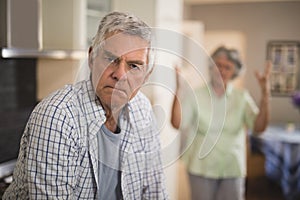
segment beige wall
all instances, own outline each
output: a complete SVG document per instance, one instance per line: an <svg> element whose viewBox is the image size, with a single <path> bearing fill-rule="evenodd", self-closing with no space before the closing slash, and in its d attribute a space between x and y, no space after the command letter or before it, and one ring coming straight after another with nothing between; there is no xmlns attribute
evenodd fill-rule
<svg viewBox="0 0 300 200"><path fill-rule="evenodd" d="M77 72L80 65L80 61L76 60L66 59L61 60L47 59L38 59L37 76L37 99L40 101L51 93L62 87L67 84L73 84L77 76Z"/></svg>
<svg viewBox="0 0 300 200"><path fill-rule="evenodd" d="M247 66L245 81L246 86L257 102L259 101L260 94L258 89L258 85L256 81L253 73L255 69L260 69L264 66L264 62L266 58L266 46L268 41L273 40L295 40L300 41L300 28L299 24L300 14L300 2L275 2L273 3L244 3L228 4L210 5L186 6L184 16L188 19L202 21L205 25L205 31L211 31L228 30L239 31L245 34L246 38L246 56L245 63ZM292 121L299 124L300 122L300 114L291 103L291 99L288 97L272 97L271 103L272 115L271 122L283 122Z"/></svg>

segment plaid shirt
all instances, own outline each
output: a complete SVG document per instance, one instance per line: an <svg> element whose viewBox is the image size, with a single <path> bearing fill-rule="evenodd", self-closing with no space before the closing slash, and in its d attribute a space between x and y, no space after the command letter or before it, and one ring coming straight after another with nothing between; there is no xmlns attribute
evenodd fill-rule
<svg viewBox="0 0 300 200"><path fill-rule="evenodd" d="M98 186L106 183L98 181L98 150L97 135L100 131L102 125L105 121L105 113L96 96L90 81L84 81L72 86L67 86L42 101L33 111L26 126L21 142L19 156L13 176L14 180L4 195L3 199L97 199ZM131 200L136 199L168 199L164 184L164 178L161 161L159 134L155 126L150 103L142 93L138 93L128 104L120 117L120 126L122 133L120 155L122 172L121 183L123 198Z"/></svg>

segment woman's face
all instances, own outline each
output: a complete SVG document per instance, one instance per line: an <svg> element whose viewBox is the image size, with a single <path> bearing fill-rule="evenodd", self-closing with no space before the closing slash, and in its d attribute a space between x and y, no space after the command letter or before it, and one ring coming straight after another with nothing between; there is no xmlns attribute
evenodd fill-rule
<svg viewBox="0 0 300 200"><path fill-rule="evenodd" d="M213 74L212 80L216 83L222 81L222 84L227 85L228 82L232 79L235 74L235 64L226 57L228 56L222 55L219 56L214 59L214 60L216 67L213 68L213 71L212 76Z"/></svg>

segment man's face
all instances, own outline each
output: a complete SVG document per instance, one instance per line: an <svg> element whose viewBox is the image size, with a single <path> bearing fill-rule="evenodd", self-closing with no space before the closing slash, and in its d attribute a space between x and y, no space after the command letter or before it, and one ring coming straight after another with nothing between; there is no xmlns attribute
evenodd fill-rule
<svg viewBox="0 0 300 200"><path fill-rule="evenodd" d="M121 33L119 33L109 37L103 44L97 55L94 59L89 59L89 65L91 69L93 85L100 100L103 106L113 109L119 109L131 99L135 96L138 90L144 82L148 75L148 52L149 44L144 40L142 38ZM92 56L90 51L90 56Z"/></svg>

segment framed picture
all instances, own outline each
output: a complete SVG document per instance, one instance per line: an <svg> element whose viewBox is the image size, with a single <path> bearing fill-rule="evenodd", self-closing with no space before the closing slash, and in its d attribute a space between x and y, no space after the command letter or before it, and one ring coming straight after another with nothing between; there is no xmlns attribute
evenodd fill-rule
<svg viewBox="0 0 300 200"><path fill-rule="evenodd" d="M288 96L292 94L296 90L300 89L300 48L300 42L296 41L270 41L267 45L267 59L272 61L273 66L271 72L271 79L270 77L271 85L271 92L273 96Z"/></svg>

